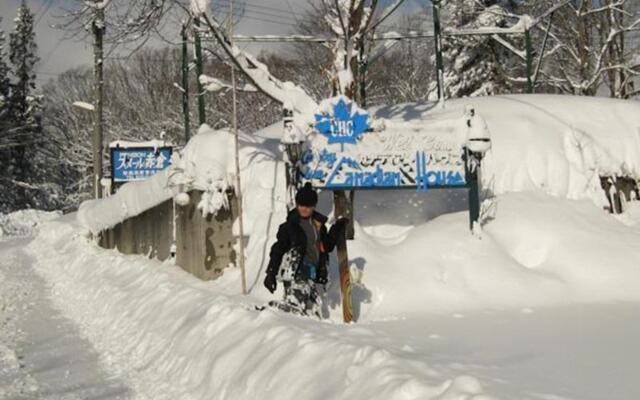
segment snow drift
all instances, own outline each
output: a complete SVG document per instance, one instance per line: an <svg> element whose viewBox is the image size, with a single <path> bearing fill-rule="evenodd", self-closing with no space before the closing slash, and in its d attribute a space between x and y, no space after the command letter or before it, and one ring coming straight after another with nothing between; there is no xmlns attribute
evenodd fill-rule
<svg viewBox="0 0 640 400"><path fill-rule="evenodd" d="M412 359L410 349L396 351L380 347L373 333L365 328L342 326L281 314L271 310L260 312L253 310L250 299L224 295L214 282L201 282L170 264L161 264L141 256L126 256L90 245L68 223L54 222L49 225L29 247L36 260L36 267L53 288L58 306L79 324L101 354L108 369L128 379L137 393L155 399L347 399L352 400L413 398L440 400L468 399L489 400L477 379L467 376L447 376L420 359Z"/></svg>

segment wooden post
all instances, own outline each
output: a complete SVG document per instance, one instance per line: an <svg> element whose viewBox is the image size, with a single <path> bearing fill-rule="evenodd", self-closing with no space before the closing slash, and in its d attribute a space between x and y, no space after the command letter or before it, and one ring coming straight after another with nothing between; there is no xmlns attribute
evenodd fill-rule
<svg viewBox="0 0 640 400"><path fill-rule="evenodd" d="M231 63L232 97L233 104L232 107L232 125L234 136L235 159L236 191L236 199L237 203L236 207L238 215L239 229L239 252L238 257L241 274L241 288L243 296L247 294L247 289L245 265L244 244L244 223L243 218L241 178L239 138L237 115L237 90L235 72L235 66ZM233 49L234 44L233 37L233 12L234 0L231 0L229 6L228 30L228 34L231 40L230 44Z"/></svg>
<svg viewBox="0 0 640 400"><path fill-rule="evenodd" d="M341 231L338 236L336 245L338 262L340 277L340 282L342 298L343 314L343 319L345 323L349 323L353 321L352 291L349 267L349 260L348 256L346 236L344 231ZM348 208L347 199L345 192L340 190L341 191L334 191L334 213L336 217L344 216Z"/></svg>
<svg viewBox="0 0 640 400"><path fill-rule="evenodd" d="M104 97L103 54L103 44L105 29L104 10L100 4L100 1L95 0L95 15L92 25L92 29L94 36L94 107L93 116L94 128L92 144L93 162L93 178L94 194L95 198L102 198L102 188L101 183L103 163L103 101Z"/></svg>
<svg viewBox="0 0 640 400"><path fill-rule="evenodd" d="M182 44L182 78L183 100L183 113L184 119L185 141L186 144L190 139L190 125L189 102L189 87L188 64L188 38L186 25L183 24L181 32Z"/></svg>

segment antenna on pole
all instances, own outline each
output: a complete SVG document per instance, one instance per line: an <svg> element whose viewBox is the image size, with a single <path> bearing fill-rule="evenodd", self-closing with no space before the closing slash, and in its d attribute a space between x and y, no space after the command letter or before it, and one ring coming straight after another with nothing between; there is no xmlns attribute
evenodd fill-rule
<svg viewBox="0 0 640 400"><path fill-rule="evenodd" d="M244 244L243 210L242 207L242 195L240 169L239 148L239 136L237 122L237 89L234 64L230 64L231 72L233 111L232 124L234 139L235 154L236 196L235 196L237 204L236 208L238 213L239 231L239 255L238 259L241 272L241 280L242 294L247 294L246 274L245 267ZM230 45L233 50L234 45L233 34L233 12L234 0L230 0L229 6L228 29L228 35L230 39Z"/></svg>

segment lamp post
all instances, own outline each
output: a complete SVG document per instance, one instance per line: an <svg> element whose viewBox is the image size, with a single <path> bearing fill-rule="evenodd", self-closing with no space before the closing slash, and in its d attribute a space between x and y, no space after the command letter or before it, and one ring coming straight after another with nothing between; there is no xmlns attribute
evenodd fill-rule
<svg viewBox="0 0 640 400"><path fill-rule="evenodd" d="M102 155L103 153L102 132L101 128L98 129L95 127L100 125L96 120L98 117L95 105L91 103L82 101L77 101L71 104L72 106L80 110L91 112L91 119L94 124L94 131L92 144L93 164L93 179L92 179L95 198L102 198ZM97 130L99 130L99 135L95 135Z"/></svg>
<svg viewBox="0 0 640 400"><path fill-rule="evenodd" d="M467 184L469 188L469 201L470 229L473 232L480 219L480 188L479 173L482 160L485 155L492 148L491 135L485 120L477 114L474 108L467 106L465 113L466 123L467 129L466 142L463 149L463 159L465 162L465 172Z"/></svg>

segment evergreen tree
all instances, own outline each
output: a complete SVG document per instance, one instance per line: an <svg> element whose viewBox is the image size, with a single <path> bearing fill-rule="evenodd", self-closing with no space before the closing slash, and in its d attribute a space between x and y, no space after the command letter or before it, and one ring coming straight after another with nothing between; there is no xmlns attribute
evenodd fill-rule
<svg viewBox="0 0 640 400"><path fill-rule="evenodd" d="M10 91L9 82L9 68L6 59L7 52L6 49L6 39L3 31L0 28L0 171L4 172L0 176L6 176L6 173L9 169L11 161L11 151L9 150L10 136L10 130L11 124L9 120L9 95ZM2 192L0 195L0 212L7 210L2 206L7 204L11 194ZM0 179L0 186L6 187L7 183ZM0 16L0 23L3 21Z"/></svg>
<svg viewBox="0 0 640 400"><path fill-rule="evenodd" d="M4 32L0 28L0 109L7 105L9 96L10 88L9 74L10 72L9 67L6 61L6 38ZM2 17L0 17L0 25L2 21Z"/></svg>
<svg viewBox="0 0 640 400"><path fill-rule="evenodd" d="M34 16L24 0L17 11L14 31L10 34L9 59L11 64L13 79L9 101L9 109L11 126L11 166L8 171L12 181L16 185L14 189L15 207L23 207L28 205L24 182L28 181L29 169L28 150L33 151L32 145L39 136L41 112L40 97L35 95L36 81L35 67L38 60L34 28Z"/></svg>
<svg viewBox="0 0 640 400"><path fill-rule="evenodd" d="M502 65L505 52L489 35L446 37L443 41L443 56L445 64L444 78L445 88L448 97L481 96L501 93L509 90L509 85L502 71ZM508 27L507 15L506 11L513 7L512 2L503 0L444 0L441 7L444 20L443 28L457 30L496 27ZM431 86L429 98L437 100L437 87L435 83Z"/></svg>

